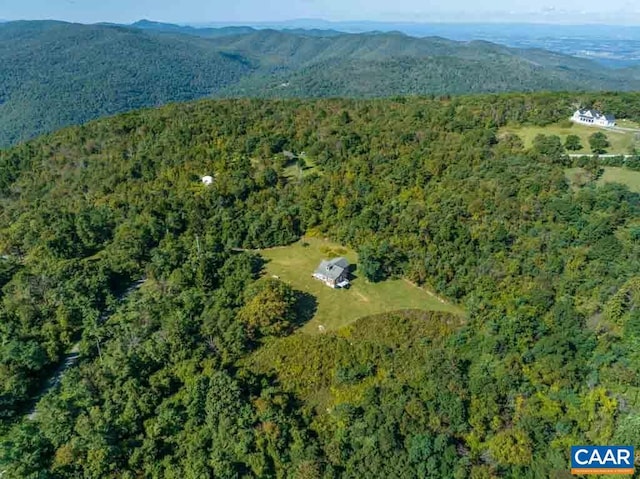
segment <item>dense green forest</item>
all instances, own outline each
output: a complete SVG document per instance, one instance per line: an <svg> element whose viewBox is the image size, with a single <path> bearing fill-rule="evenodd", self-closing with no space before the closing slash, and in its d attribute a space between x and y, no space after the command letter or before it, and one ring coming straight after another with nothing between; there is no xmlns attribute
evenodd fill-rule
<svg viewBox="0 0 640 479"><path fill-rule="evenodd" d="M639 361L640 313L640 196L619 184L595 186L600 166L592 158L569 159L556 138L539 138L529 150L516 135L498 135L498 128L508 123L547 124L566 117L577 102L640 120L640 95L513 94L442 99L348 100L210 100L130 113L66 129L0 152L0 471L8 478L402 477L567 477L570 444L640 443ZM363 318L338 332L312 335L296 332L308 317L309 298L277 279L260 277L264 261L259 254L237 250L289 244L311 229L357 250L373 281L398 276L432 288L465 309L464 316L410 310ZM79 341L80 360L32 411L33 401L66 352ZM305 152L314 172L300 177L285 176L286 151ZM568 185L563 171L576 163L592 173L594 180L575 190ZM117 297L139 278L147 281L123 301ZM199 178L211 174L215 182L206 188Z"/></svg>
<svg viewBox="0 0 640 479"><path fill-rule="evenodd" d="M186 101L214 94L218 90L238 80L253 69L246 59L224 54L210 47L207 41L189 36L184 38L159 35L149 35L139 30L112 26L87 26L57 22L13 22L0 25L0 146L5 146L67 125L78 124L100 117L143 107L156 106L173 101Z"/></svg>
<svg viewBox="0 0 640 479"><path fill-rule="evenodd" d="M396 33L339 34L333 31L280 31L233 27L218 29L200 29L142 22L127 27L114 25L84 25L50 21L0 23L0 147L16 144L40 134L119 112L206 97L391 97L399 95L449 94L554 90L640 90L640 73L634 68L619 70L605 68L591 61L540 50L520 50L480 41L457 42L439 38L416 38Z"/></svg>

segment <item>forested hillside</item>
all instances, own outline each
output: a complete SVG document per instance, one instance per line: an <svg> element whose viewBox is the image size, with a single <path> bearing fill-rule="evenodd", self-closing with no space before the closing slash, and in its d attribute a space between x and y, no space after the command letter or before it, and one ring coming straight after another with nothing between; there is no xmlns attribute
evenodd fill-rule
<svg viewBox="0 0 640 479"><path fill-rule="evenodd" d="M497 133L506 123L543 125L565 118L577 102L640 120L640 95L517 94L430 100L243 100L203 101L126 114L72 128L0 152L0 469L6 478L35 478L372 477L567 477L570 444L639 444L640 196L617 184L598 185L599 165L589 158L570 160L552 138L539 138L529 150L516 135ZM334 333L299 333L314 301L281 280L262 275L264 259L258 253L239 250L290 244L307 232L356 248L360 258L357 273L376 281L400 277L431 288L466 311L462 316L409 310L361 319ZM63 356L79 340L80 362L32 409L32 402ZM314 169L308 174L291 177L285 151L302 153ZM568 166L581 166L593 176L581 188L570 188L564 173ZM123 302L115 300L132 282L144 278L146 283ZM206 188L199 178L213 174L214 183Z"/></svg>
<svg viewBox="0 0 640 479"><path fill-rule="evenodd" d="M246 59L220 53L204 40L194 37L171 37L160 35L150 35L138 30L112 26L89 26L56 22L11 22L0 26L0 146L6 146L67 125L78 124L103 116L147 106L156 106L173 101L185 101L211 95L225 86L235 82L253 69Z"/></svg>
<svg viewBox="0 0 640 479"><path fill-rule="evenodd" d="M11 22L0 25L0 147L14 144L61 127L124 111L205 97L390 97L398 95L416 95L549 90L640 90L640 77L635 69L619 70L607 69L590 61L539 50L517 50L485 42L456 42L438 38L415 38L396 33L340 34L336 32L255 30L248 28L197 29L145 22L131 26L70 24L61 22Z"/></svg>

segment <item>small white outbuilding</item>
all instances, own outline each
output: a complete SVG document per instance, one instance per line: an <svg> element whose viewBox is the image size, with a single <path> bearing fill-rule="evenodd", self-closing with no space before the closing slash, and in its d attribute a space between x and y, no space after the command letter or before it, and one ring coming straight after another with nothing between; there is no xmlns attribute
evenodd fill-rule
<svg viewBox="0 0 640 479"><path fill-rule="evenodd" d="M207 186L212 184L213 182L213 178L214 177L206 175L208 176L203 176L201 179L202 183Z"/></svg>

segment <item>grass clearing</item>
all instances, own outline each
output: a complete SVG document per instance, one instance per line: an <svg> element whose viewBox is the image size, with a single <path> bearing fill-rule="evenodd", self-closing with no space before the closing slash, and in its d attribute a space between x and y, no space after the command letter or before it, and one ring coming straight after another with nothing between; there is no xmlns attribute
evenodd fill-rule
<svg viewBox="0 0 640 479"><path fill-rule="evenodd" d="M564 169L565 176L570 186L574 191L584 186L594 179L593 178L592 175L582 167L575 167L571 168Z"/></svg>
<svg viewBox="0 0 640 479"><path fill-rule="evenodd" d="M640 172L621 167L603 167L604 171L602 175L597 181L597 185L601 186L608 183L619 183L627 186L630 191L640 193ZM592 180L591 174L581 167L569 168L565 169L565 175L571 186L574 190L586 185Z"/></svg>
<svg viewBox="0 0 640 479"><path fill-rule="evenodd" d="M640 193L640 171L636 171L621 167L605 167L603 175L598 180L597 184L600 185L607 183L618 183L626 185L630 191Z"/></svg>
<svg viewBox="0 0 640 479"><path fill-rule="evenodd" d="M267 261L266 274L278 276L282 280L288 282L296 289L310 294L317 300L317 309L311 321L301 329L310 333L318 332L320 324L327 330L336 330L362 317L399 310L414 309L430 311L442 311L462 315L463 310L441 299L434 294L405 280L390 280L378 283L370 283L360 276L356 268L350 289L333 289L313 278L312 274L321 260L339 255L347 258L352 265L357 265L357 254L351 250L318 238L304 238L302 240L289 246L263 250L259 252Z"/></svg>
<svg viewBox="0 0 640 479"><path fill-rule="evenodd" d="M299 180L308 176L313 173L318 171L318 170L314 162L309 158L305 156L304 160L305 164L304 168L298 165L297 161L291 161L284 167L283 171L283 175L287 178L291 180Z"/></svg>
<svg viewBox="0 0 640 479"><path fill-rule="evenodd" d="M631 120L625 119L618 119L620 120L616 120L616 126L624 128L629 128L640 129L640 123Z"/></svg>
<svg viewBox="0 0 640 479"><path fill-rule="evenodd" d="M568 135L576 135L580 138L582 149L575 151L569 151L566 153L577 154L584 154L591 155L588 138L594 133L600 131L606 134L611 146L607 148L607 154L628 154L630 148L640 141L636 139L637 133L613 130L576 124L564 121L542 127L538 126L508 126L501 128L499 134L503 134L510 133L518 135L522 140L526 148L530 148L533 143L533 139L539 134L559 136L564 144L565 140ZM636 127L635 123L618 121L618 126L632 128Z"/></svg>
<svg viewBox="0 0 640 479"><path fill-rule="evenodd" d="M305 156L303 159L304 161L304 166L300 166L297 160L298 159L282 160L282 158L277 158L266 160L258 158L251 158L250 160L253 167L259 169L263 169L267 164L280 162L282 169L281 175L288 180L292 181L295 180L300 180L314 173L319 173L320 171L315 164L315 162L310 158Z"/></svg>

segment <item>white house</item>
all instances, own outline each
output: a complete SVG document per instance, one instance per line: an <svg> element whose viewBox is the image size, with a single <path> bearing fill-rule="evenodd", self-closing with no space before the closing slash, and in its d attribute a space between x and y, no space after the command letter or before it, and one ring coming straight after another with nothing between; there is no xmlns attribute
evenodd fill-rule
<svg viewBox="0 0 640 479"><path fill-rule="evenodd" d="M593 126L611 127L615 125L615 116L608 114L603 114L597 110L589 109L584 110L578 108L571 118L571 120L577 123Z"/></svg>
<svg viewBox="0 0 640 479"><path fill-rule="evenodd" d="M330 260L323 260L313 274L313 277L323 282L328 286L332 288L345 288L349 286L349 282L348 278L350 269L348 261L344 258L341 257Z"/></svg>
<svg viewBox="0 0 640 479"><path fill-rule="evenodd" d="M212 184L213 182L213 178L214 177L206 175L208 176L203 176L201 179L202 183L207 186Z"/></svg>

